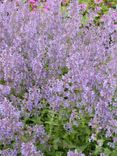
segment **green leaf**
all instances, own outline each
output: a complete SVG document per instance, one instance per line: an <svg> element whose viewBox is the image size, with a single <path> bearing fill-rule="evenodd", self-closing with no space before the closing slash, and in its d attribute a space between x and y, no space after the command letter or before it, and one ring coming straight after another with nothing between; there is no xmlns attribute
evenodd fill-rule
<svg viewBox="0 0 117 156"><path fill-rule="evenodd" d="M100 146L96 145L95 153L96 155L100 153L101 153L101 149L102 149Z"/></svg>
<svg viewBox="0 0 117 156"><path fill-rule="evenodd" d="M107 148L106 149L105 147L104 152L106 156L111 156L110 153L111 155L111 150Z"/></svg>
<svg viewBox="0 0 117 156"><path fill-rule="evenodd" d="M5 80L3 79L1 79L0 82L0 84L4 85L5 84Z"/></svg>
<svg viewBox="0 0 117 156"><path fill-rule="evenodd" d="M65 67L61 68L62 75L64 75L68 73L68 69L65 65Z"/></svg>
<svg viewBox="0 0 117 156"><path fill-rule="evenodd" d="M87 24L88 20L88 15L86 15L88 14L84 15L81 21L82 25L85 26Z"/></svg>
<svg viewBox="0 0 117 156"><path fill-rule="evenodd" d="M28 1L26 0L22 0L23 3L26 3Z"/></svg>
<svg viewBox="0 0 117 156"><path fill-rule="evenodd" d="M63 152L59 151L57 151L55 155L56 156L63 156Z"/></svg>
<svg viewBox="0 0 117 156"><path fill-rule="evenodd" d="M60 139L58 138L53 141L53 145L55 150L59 150L58 149L60 143Z"/></svg>

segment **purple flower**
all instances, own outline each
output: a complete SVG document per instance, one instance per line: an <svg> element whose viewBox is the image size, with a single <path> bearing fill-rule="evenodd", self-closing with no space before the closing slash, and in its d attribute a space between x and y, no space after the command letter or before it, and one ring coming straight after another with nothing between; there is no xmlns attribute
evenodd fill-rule
<svg viewBox="0 0 117 156"><path fill-rule="evenodd" d="M41 9L30 12L28 3L23 4L19 1L7 1L3 3L0 2L0 140L7 148L7 145L14 141L13 150L3 149L1 155L14 155L14 149L23 156L35 156L44 155L36 149L36 144L43 144L44 150L46 150L54 148L50 141L54 142L56 135L52 133L48 138L48 129L51 129L50 125L51 118L49 113L55 111L55 116L51 119L56 122L60 121L57 127L57 134L61 125L65 129L62 134L66 133L70 136L74 126L79 126L77 119L81 114L86 120L88 125L92 127L91 132L91 138L87 138L91 141L96 140L95 134L104 131L106 137L111 137L115 143L113 134L117 133L117 123L116 118L117 114L116 110L117 74L117 48L116 39L117 35L116 28L116 24L117 18L116 13L116 9L110 9L109 12L102 17L99 24L95 23L95 19L98 15L99 8L96 10L87 10L87 16L88 20L85 26L82 25L83 12L87 6L79 4L77 0L70 2L66 10L67 15L60 11L61 9L61 0L47 0L48 12L45 12ZM67 156L82 156L85 154L72 151L68 151ZM31 1L35 7L37 1ZM109 144L109 146L114 147L114 144ZM98 0L98 4L102 2ZM87 121L89 117L91 120Z"/></svg>
<svg viewBox="0 0 117 156"><path fill-rule="evenodd" d="M83 152L79 153L75 151L76 152L70 151L67 153L67 156L86 156L82 153Z"/></svg>
<svg viewBox="0 0 117 156"><path fill-rule="evenodd" d="M43 156L43 154L39 151L37 151L35 145L34 147L33 143L29 142L30 143L22 143L21 150L22 156L30 156L28 155L33 156Z"/></svg>

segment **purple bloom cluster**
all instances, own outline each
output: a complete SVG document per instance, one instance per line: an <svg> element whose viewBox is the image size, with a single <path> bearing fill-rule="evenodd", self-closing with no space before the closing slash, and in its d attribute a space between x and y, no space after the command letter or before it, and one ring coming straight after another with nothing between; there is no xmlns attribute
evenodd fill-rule
<svg viewBox="0 0 117 156"><path fill-rule="evenodd" d="M99 25L95 25L95 17L92 17L98 13L89 10L88 15L89 19L86 25L82 25L83 12L80 10L78 2L74 0L70 4L67 10L69 16L65 17L60 10L61 1L57 0L47 1L50 8L48 12L38 10L30 12L28 8L28 4L23 4L19 1L7 1L3 3L0 2L0 142L3 146L1 153L2 156L16 156L20 154L23 156L43 156L41 149L36 149L36 143L45 144L45 148L47 147L51 149L51 145L49 145L49 141L52 130L55 125L53 119L61 110L68 109L70 113L63 113L62 116L68 119L63 122L63 128L67 132L68 127L72 131L74 126L78 127L80 123L76 122L80 119L82 123L82 118L87 113L91 120L87 123L93 130L91 135L96 135L104 130L106 138L111 137L114 139L117 132L117 79L117 27L116 23L117 19L117 15L116 10L110 9L108 14L103 16ZM46 126L43 120L38 120L39 115L45 117L41 112L48 108L50 112L55 112L47 125L50 125L50 129ZM85 156L80 152L74 152L68 150L66 154L69 156ZM7 147L14 142L14 143L12 148ZM28 122L28 126L24 124Z"/></svg>
<svg viewBox="0 0 117 156"><path fill-rule="evenodd" d="M70 150L67 154L67 156L84 156L84 154L71 151Z"/></svg>

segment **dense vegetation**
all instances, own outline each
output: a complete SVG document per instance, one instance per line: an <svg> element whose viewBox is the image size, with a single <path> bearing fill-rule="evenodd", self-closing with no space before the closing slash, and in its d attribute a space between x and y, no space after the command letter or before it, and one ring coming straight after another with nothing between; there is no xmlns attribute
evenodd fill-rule
<svg viewBox="0 0 117 156"><path fill-rule="evenodd" d="M3 156L117 156L117 10L115 6L115 1L111 1L112 5L104 1L98 4L93 1L82 1L73 0L67 4L62 4L60 0L47 0L47 2L29 1L24 1L19 0L15 1L10 1L0 2L0 155Z"/></svg>

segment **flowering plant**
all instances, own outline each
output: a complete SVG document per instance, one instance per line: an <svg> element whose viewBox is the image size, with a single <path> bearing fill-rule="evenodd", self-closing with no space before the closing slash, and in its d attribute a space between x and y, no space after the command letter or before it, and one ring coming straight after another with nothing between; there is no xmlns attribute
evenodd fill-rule
<svg viewBox="0 0 117 156"><path fill-rule="evenodd" d="M116 13L116 9L110 9L108 13L101 18L98 25L95 20L98 14L96 9L87 11L87 15L88 19L86 24L82 23L82 16L86 12L82 11L77 1L73 0L70 4L67 10L67 18L61 11L61 3L59 0L47 1L47 2L50 8L48 11L37 10L30 12L27 3L23 4L19 1L7 1L0 4L0 90L0 152L1 156L65 156L79 156L116 155L117 151L117 70L117 29L116 24L117 18Z"/></svg>

